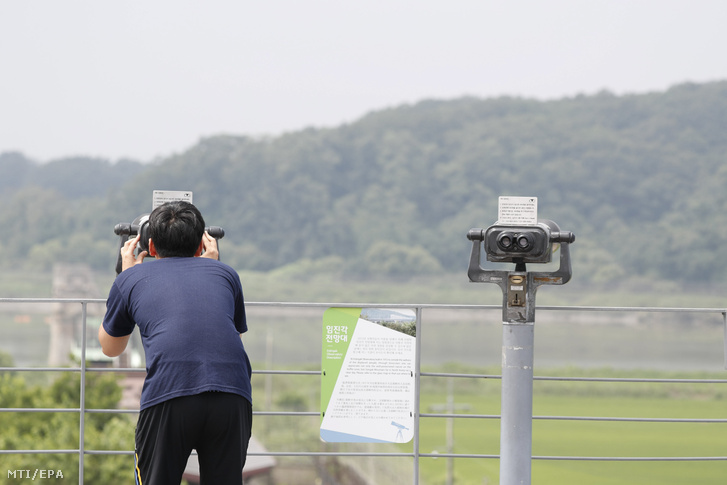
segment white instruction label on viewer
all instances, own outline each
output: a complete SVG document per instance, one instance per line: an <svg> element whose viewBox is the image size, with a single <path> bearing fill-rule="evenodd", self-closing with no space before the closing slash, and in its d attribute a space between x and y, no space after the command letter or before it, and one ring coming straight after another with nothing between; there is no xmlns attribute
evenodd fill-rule
<svg viewBox="0 0 727 485"><path fill-rule="evenodd" d="M497 224L502 225L537 225L538 221L537 197L522 197L500 196L498 202L498 219Z"/></svg>
<svg viewBox="0 0 727 485"><path fill-rule="evenodd" d="M193 203L193 195L192 191L180 191L158 190L153 190L153 197L152 210L161 205L168 202L179 201L184 201L189 203Z"/></svg>

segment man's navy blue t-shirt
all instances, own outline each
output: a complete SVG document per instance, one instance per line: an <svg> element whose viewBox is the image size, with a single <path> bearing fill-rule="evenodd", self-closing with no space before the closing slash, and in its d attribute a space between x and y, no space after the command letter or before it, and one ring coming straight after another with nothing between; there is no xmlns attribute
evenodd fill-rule
<svg viewBox="0 0 727 485"><path fill-rule="evenodd" d="M252 402L250 381L251 367L240 336L247 328L242 288L238 275L231 267L214 259L195 257L148 260L119 273L109 293L103 327L110 336L118 337L131 334L135 325L139 327L146 358L147 375L141 395L141 410L170 399L210 391L228 392L240 395Z"/></svg>

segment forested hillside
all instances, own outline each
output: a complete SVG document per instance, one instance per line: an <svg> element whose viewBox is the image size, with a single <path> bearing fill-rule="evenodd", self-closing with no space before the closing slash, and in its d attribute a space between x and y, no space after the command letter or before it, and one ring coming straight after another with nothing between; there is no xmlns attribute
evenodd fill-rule
<svg viewBox="0 0 727 485"><path fill-rule="evenodd" d="M0 244L0 267L49 267L54 261L85 261L112 272L118 243L112 227L150 210L153 189L191 190L209 225L222 225L227 232L221 246L223 259L238 269L269 270L296 263L308 271L329 271L344 274L405 276L443 272L465 272L471 244L465 237L471 227L486 227L496 220L498 195L538 196L540 217L552 219L578 237L572 248L574 272L585 281L614 282L637 275L678 282L725 282L727 262L722 249L727 239L727 82L678 85L664 92L619 96L606 93L544 102L517 98L434 100L374 112L351 124L329 129L310 129L268 138L225 136L203 139L188 151L148 164L71 157L40 165L16 153L0 154L0 223L5 232Z"/></svg>

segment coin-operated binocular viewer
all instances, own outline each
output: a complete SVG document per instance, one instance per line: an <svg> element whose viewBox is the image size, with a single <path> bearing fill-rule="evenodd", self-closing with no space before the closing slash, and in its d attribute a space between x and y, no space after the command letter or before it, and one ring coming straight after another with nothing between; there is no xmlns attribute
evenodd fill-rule
<svg viewBox="0 0 727 485"><path fill-rule="evenodd" d="M480 283L495 283L503 290L502 394L500 464L500 485L531 484L532 429L532 414L535 296L537 288L543 285L563 285L570 280L572 272L570 258L569 245L575 241L574 233L561 231L555 222L540 219L535 225L493 225L486 229L471 229L466 236L473 242L468 271L470 281ZM550 272L528 272L525 266L530 263L549 263L558 245L560 249L560 264L558 270ZM514 271L483 269L481 265L481 249L483 245L488 261L498 263L515 263Z"/></svg>

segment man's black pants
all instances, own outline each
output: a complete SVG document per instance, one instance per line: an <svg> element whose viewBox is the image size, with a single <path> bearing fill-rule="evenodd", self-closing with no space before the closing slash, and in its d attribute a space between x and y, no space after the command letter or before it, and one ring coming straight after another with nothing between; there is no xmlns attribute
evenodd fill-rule
<svg viewBox="0 0 727 485"><path fill-rule="evenodd" d="M140 411L136 432L135 475L136 485L179 485L189 457L193 449L197 451L200 469L200 484L242 485L242 469L245 463L252 422L252 405L243 397L235 394L220 392L207 392L200 394L172 399Z"/></svg>

